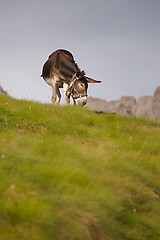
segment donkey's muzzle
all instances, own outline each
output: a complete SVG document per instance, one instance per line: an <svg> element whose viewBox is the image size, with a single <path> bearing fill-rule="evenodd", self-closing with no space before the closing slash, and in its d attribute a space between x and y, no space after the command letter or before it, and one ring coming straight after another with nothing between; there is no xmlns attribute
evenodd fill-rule
<svg viewBox="0 0 160 240"><path fill-rule="evenodd" d="M84 97L80 97L73 100L76 102L76 105L81 105L82 106L86 105L87 101L87 96L82 96Z"/></svg>

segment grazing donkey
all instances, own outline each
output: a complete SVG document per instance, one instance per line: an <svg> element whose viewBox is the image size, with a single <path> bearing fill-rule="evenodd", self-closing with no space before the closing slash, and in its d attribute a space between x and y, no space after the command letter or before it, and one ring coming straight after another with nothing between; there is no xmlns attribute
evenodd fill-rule
<svg viewBox="0 0 160 240"><path fill-rule="evenodd" d="M64 90L65 100L66 104L70 104L70 96L73 98L74 104L85 105L87 102L87 95L88 83L99 83L101 82L85 76L85 72L80 70L74 59L72 54L69 51L60 49L61 50L57 50L50 55L48 59L44 64L41 77L52 87L52 103L54 104L58 104L60 103L61 95L59 89L59 88L63 88Z"/></svg>

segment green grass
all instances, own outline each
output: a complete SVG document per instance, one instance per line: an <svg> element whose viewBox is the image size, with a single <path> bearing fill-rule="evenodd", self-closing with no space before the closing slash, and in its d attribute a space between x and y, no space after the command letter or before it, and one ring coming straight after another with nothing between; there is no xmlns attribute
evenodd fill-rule
<svg viewBox="0 0 160 240"><path fill-rule="evenodd" d="M160 240L160 123L146 120L109 114L96 114L84 108L79 107L53 106L39 103L13 99L7 96L0 95L0 240L98 240Z"/></svg>

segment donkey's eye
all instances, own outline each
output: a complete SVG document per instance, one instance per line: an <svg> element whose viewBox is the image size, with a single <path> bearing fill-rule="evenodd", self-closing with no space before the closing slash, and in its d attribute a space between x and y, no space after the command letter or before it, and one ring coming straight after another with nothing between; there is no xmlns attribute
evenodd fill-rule
<svg viewBox="0 0 160 240"><path fill-rule="evenodd" d="M80 86L83 87L85 86L81 83Z"/></svg>

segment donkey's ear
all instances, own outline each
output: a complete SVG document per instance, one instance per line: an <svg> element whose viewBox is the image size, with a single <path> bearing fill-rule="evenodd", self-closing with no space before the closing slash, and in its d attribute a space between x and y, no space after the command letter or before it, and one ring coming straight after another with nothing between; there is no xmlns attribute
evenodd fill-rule
<svg viewBox="0 0 160 240"><path fill-rule="evenodd" d="M96 80L89 77L86 77L88 83L101 83L101 81Z"/></svg>
<svg viewBox="0 0 160 240"><path fill-rule="evenodd" d="M85 71L81 70L83 71L78 70L76 73L76 77L79 78L84 76L85 75Z"/></svg>

